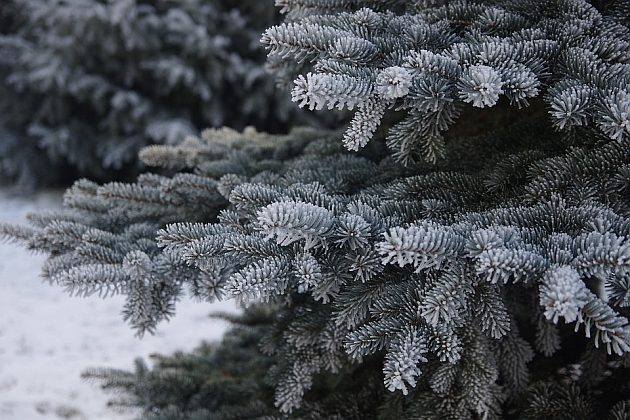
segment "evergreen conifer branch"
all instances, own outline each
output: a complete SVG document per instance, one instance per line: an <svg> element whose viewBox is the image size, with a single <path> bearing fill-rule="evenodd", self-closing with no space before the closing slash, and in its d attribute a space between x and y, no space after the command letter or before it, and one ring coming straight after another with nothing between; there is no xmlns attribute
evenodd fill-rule
<svg viewBox="0 0 630 420"><path fill-rule="evenodd" d="M143 175L134 183L96 184L80 180L67 194L64 212L31 217L31 228L0 227L1 233L49 254L44 273L76 293L121 293L128 297L123 315L139 333L152 331L158 322L172 315L174 302L184 293L209 301L231 297L249 305L240 324L215 348L200 355L208 367L201 378L190 373L185 355L162 359L173 363L177 388L197 383L192 399L182 395L165 402L153 375L169 368L158 364L153 372L140 365L135 374L107 372L103 382L149 400L131 402L158 416L238 418L460 418L615 418L627 412L627 360L630 350L628 299L630 216L630 139L626 127L628 57L624 50L630 33L619 2L592 5L584 0L463 2L423 1L278 0L289 20L263 34L273 64L282 63L299 79L293 94L304 106L357 108L347 133L298 129L283 137L253 131L211 130L178 145L151 147L141 153L147 163L177 171L169 175ZM251 397L252 405L234 408L234 395ZM231 396L220 389L223 383L234 386ZM133 388L146 379L149 389ZM424 157L432 163L415 163L416 157ZM382 145L394 148L390 157Z"/></svg>

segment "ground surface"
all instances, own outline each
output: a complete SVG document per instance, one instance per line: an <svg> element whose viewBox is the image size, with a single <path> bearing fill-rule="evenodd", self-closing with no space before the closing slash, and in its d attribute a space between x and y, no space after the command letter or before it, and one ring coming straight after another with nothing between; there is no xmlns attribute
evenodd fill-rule
<svg viewBox="0 0 630 420"><path fill-rule="evenodd" d="M145 357L154 352L169 353L178 349L190 350L202 340L217 340L227 328L225 323L209 320L206 315L213 310L236 310L231 302L212 305L183 300L178 305L176 317L158 328L156 335L137 339L119 315L124 301L119 297L102 300L98 298L70 298L60 289L43 282L38 273L44 256L32 254L12 244L0 242L0 420L37 420L66 418L96 420L134 418L133 412L121 413L106 407L107 396L96 385L82 380L79 374L87 367L131 368L134 357ZM60 193L54 192L39 193L29 198L11 196L8 192L0 190L0 221L23 222L26 213L38 209L60 206Z"/></svg>

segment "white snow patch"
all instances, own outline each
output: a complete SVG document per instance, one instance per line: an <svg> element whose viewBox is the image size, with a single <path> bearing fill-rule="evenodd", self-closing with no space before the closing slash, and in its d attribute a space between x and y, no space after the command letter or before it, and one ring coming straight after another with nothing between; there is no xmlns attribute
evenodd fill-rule
<svg viewBox="0 0 630 420"><path fill-rule="evenodd" d="M136 357L146 357L153 352L167 354L177 350L191 350L203 340L219 340L227 327L227 323L208 319L207 314L215 310L238 311L232 301L215 304L199 303L184 299L178 303L176 316L168 323L162 323L154 336L148 335L141 339L134 337L133 332L122 320L120 313L124 299L119 297L105 299L68 297L62 290L43 281L39 274L44 255L34 255L15 244L0 242L0 420L86 419L94 420L135 418L133 412L119 412L105 406L109 396L101 391L97 385L83 381L79 376L87 367L107 367L129 369ZM60 207L61 192L40 192L29 198L12 196L6 191L0 189L0 222L24 223L27 212Z"/></svg>

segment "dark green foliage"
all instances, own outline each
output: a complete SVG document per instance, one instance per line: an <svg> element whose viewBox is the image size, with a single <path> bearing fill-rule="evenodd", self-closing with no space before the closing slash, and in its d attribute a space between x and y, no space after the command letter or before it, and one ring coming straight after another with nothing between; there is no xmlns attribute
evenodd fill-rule
<svg viewBox="0 0 630 420"><path fill-rule="evenodd" d="M180 419L252 419L266 412L271 413L273 389L263 380L272 362L270 358L260 354L257 345L272 322L272 314L263 307L248 311L237 319L230 319L237 324L225 336L219 344L203 344L190 354L178 353L171 356L153 355L151 369L143 360L137 360L134 372L127 372L109 369L93 369L85 372L83 378L98 381L105 390L113 391L121 396L110 404L121 407L141 407L144 412L143 419Z"/></svg>

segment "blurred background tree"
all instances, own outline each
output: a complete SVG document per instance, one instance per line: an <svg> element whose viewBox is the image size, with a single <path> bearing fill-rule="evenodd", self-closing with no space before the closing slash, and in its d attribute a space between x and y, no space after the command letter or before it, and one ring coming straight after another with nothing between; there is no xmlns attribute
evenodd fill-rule
<svg viewBox="0 0 630 420"><path fill-rule="evenodd" d="M0 178L23 187L44 183L67 182L81 175L102 180L118 179L133 174L137 164L137 152L143 146L154 143L171 144L204 127L225 125L240 128L250 124L268 132L284 132L290 124L305 122L305 115L290 105L287 93L278 90L264 68L265 54L259 43L260 33L277 19L272 0L72 0L4 0L0 13Z"/></svg>

